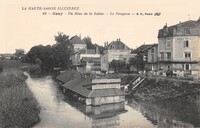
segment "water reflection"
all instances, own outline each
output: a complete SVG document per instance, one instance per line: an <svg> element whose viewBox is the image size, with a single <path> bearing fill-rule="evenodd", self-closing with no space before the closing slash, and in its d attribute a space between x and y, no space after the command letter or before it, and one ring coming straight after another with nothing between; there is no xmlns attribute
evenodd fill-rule
<svg viewBox="0 0 200 128"><path fill-rule="evenodd" d="M181 97L174 99L172 99L164 101L160 101L156 103L148 103L140 101L137 101L137 102L133 99L129 99L129 103L128 103L132 108L137 110L141 112L145 117L155 125L160 128L178 128L182 127L187 128L200 127L200 96L198 95L192 95L190 96Z"/></svg>
<svg viewBox="0 0 200 128"><path fill-rule="evenodd" d="M97 106L87 106L83 104L78 101L76 101L67 96L66 96L64 101L86 115L88 117L91 119L91 124L92 128L104 128L115 127L120 125L120 117L119 115L128 111L125 110L125 104L124 102L112 104L108 104Z"/></svg>
<svg viewBox="0 0 200 128"><path fill-rule="evenodd" d="M127 103L121 102L123 103L111 104L103 105L94 107L92 106L87 106L82 103L75 101L71 98L62 94L62 92L57 88L57 84L49 77L33 79L29 77L26 82L31 90L34 94L41 107L41 111L40 115L41 121L35 128L87 128L91 127L94 128L105 128L109 127L126 128L152 128L156 127L161 128L169 128L186 127L184 128L200 127L200 96L198 95L189 96L182 98L173 99L156 103L151 103L136 101L130 98Z"/></svg>

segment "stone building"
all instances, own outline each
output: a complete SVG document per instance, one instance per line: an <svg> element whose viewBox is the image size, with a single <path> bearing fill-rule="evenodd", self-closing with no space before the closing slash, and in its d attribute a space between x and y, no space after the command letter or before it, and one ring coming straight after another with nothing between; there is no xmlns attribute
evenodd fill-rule
<svg viewBox="0 0 200 128"><path fill-rule="evenodd" d="M172 70L174 74L176 74L180 72L183 72L183 74L199 74L200 68L200 19L196 20L198 21L191 20L183 22L181 22L175 25L169 26L165 25L162 29L159 30L158 35L158 59L159 69L168 70Z"/></svg>

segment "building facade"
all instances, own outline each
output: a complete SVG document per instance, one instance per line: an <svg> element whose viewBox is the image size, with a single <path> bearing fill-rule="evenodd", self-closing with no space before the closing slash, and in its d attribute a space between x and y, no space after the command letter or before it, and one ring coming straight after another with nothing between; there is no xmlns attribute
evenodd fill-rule
<svg viewBox="0 0 200 128"><path fill-rule="evenodd" d="M74 53L78 52L79 51L87 48L87 46L85 42L81 39L82 38L77 36L77 35L75 36L73 36L70 40L71 45L72 44L74 49Z"/></svg>
<svg viewBox="0 0 200 128"><path fill-rule="evenodd" d="M127 64L129 60L129 58L136 56L134 55L136 54L131 54L131 49L127 46L121 41L120 40L120 39L115 40L117 41L113 41L109 44L105 43L106 44L105 47L106 50L104 50L104 55L102 55L101 60L101 70L104 71L108 71L109 69L109 63L113 60L122 60L126 62Z"/></svg>
<svg viewBox="0 0 200 128"><path fill-rule="evenodd" d="M158 70L158 44L152 44L154 45L150 45L152 46L148 48L147 51L146 59L145 68L149 71L154 71Z"/></svg>
<svg viewBox="0 0 200 128"><path fill-rule="evenodd" d="M165 70L172 70L174 74L176 74L180 72L183 72L183 74L199 74L200 68L200 18L196 21L190 20L185 22L174 25L169 27L166 25L161 29L159 30L158 37L158 56L159 68Z"/></svg>

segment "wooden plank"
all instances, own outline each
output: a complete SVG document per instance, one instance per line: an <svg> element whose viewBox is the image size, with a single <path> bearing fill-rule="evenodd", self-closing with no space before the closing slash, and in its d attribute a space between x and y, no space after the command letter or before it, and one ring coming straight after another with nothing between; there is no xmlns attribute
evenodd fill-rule
<svg viewBox="0 0 200 128"><path fill-rule="evenodd" d="M94 79L93 78L92 83L114 83L121 82L121 79Z"/></svg>

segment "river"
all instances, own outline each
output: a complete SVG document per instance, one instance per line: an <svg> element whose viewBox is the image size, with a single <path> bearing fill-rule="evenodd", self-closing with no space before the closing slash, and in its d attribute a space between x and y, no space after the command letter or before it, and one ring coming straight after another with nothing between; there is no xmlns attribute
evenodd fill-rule
<svg viewBox="0 0 200 128"><path fill-rule="evenodd" d="M127 99L125 103L106 105L98 107L94 107L86 106L80 102L74 101L68 97L62 94L61 90L58 88L57 83L54 82L50 76L43 78L32 78L28 77L27 82L26 80L28 86L32 91L41 107L41 111L40 115L41 121L33 128L105 128L109 127L120 128L156 128L154 127L163 128L168 128L185 127L187 128L200 127L200 97L196 96L185 98L181 98L177 100L163 101L155 104L151 104L143 102L138 102L131 98Z"/></svg>

